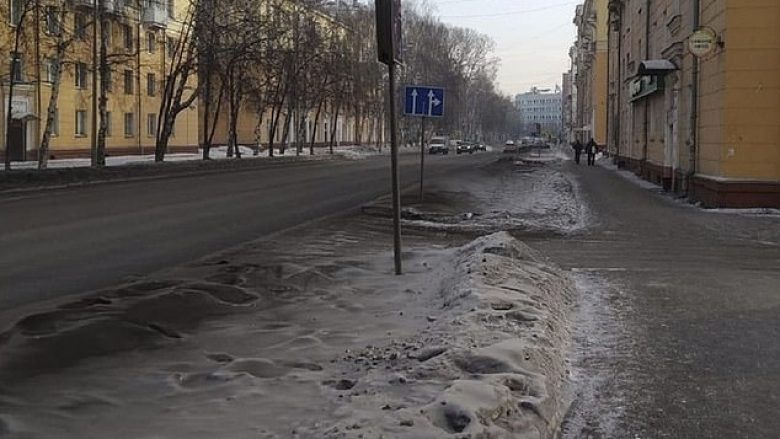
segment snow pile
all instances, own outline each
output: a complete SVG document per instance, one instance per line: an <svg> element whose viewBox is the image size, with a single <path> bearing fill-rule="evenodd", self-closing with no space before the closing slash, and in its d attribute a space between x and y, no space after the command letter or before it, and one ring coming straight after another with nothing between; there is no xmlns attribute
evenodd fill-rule
<svg viewBox="0 0 780 439"><path fill-rule="evenodd" d="M352 437L377 438L381 437L408 438L460 437L523 438L552 438L562 417L563 386L567 378L564 357L568 339L567 312L573 297L573 286L561 272L541 262L528 247L502 232L480 238L463 247L448 250L454 269L450 274L439 273L439 292L432 305L442 311L427 318L430 324L419 334L384 347L370 347L344 355L340 361L355 364L346 383L338 382L332 396L335 403L340 405L335 415L336 423L297 428L295 437L318 438Z"/></svg>
<svg viewBox="0 0 780 439"><path fill-rule="evenodd" d="M567 376L563 356L567 339L566 316L573 290L562 273L540 261L529 248L503 233L483 237L459 247L418 243L407 248L405 277L394 276L388 266L391 256L375 240L388 238L371 227L356 228L336 221L332 229L301 231L181 267L162 278L139 281L38 309L8 324L7 314L0 313L0 323L9 328L0 338L0 431L14 437L98 438L178 437L201 438L396 438L475 437L550 438L561 417L561 387Z"/></svg>
<svg viewBox="0 0 780 439"><path fill-rule="evenodd" d="M449 208L444 212L429 204L416 208L407 208L403 215L405 227L428 230L478 234L486 234L501 231L521 232L527 234L569 234L578 232L586 227L588 214L584 205L580 202L576 184L561 172L543 163L527 163L519 162L509 167L496 165L483 171L489 175L466 182L452 181L441 183L429 190L434 196L461 199L458 211L454 212Z"/></svg>

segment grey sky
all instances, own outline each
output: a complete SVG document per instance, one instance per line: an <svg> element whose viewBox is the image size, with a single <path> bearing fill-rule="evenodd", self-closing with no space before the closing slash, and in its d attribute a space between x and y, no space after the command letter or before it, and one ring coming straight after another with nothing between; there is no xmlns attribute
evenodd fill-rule
<svg viewBox="0 0 780 439"><path fill-rule="evenodd" d="M534 86L551 88L561 83L561 74L568 68L568 50L575 38L575 28L572 22L576 5L582 2L574 0L427 0L434 8L436 14L445 22L464 27L469 27L488 35L496 41L496 55L501 58L501 67L498 78L502 92L512 95L526 91Z"/></svg>

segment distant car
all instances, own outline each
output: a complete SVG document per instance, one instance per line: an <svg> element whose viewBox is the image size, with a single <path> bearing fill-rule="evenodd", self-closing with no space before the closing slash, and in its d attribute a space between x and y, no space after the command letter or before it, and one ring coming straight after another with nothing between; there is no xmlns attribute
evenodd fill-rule
<svg viewBox="0 0 780 439"><path fill-rule="evenodd" d="M502 152L507 153L515 153L519 150L518 149L514 141L513 140L509 140L505 142L504 151Z"/></svg>
<svg viewBox="0 0 780 439"><path fill-rule="evenodd" d="M441 154L445 155L449 154L449 148L447 145L443 144L434 144L429 146L428 150L429 154L435 155L436 154Z"/></svg>
<svg viewBox="0 0 780 439"><path fill-rule="evenodd" d="M428 146L428 150L429 154L441 154L445 155L449 154L449 146L450 141L447 136L436 136L431 139Z"/></svg>
<svg viewBox="0 0 780 439"><path fill-rule="evenodd" d="M456 152L457 154L461 154L465 153L472 154L474 151L474 146L468 143L463 142L459 142L456 148Z"/></svg>
<svg viewBox="0 0 780 439"><path fill-rule="evenodd" d="M487 151L487 147L486 145L481 143L478 143L473 145L474 149L474 151Z"/></svg>

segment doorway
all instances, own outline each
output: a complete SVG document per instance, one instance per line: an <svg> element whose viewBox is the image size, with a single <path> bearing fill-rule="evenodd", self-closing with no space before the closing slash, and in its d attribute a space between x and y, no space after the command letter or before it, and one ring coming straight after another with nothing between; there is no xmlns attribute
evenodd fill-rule
<svg viewBox="0 0 780 439"><path fill-rule="evenodd" d="M9 136L8 153L11 161L22 161L26 160L26 146L27 142L26 135L26 122L23 120L13 119L9 127Z"/></svg>

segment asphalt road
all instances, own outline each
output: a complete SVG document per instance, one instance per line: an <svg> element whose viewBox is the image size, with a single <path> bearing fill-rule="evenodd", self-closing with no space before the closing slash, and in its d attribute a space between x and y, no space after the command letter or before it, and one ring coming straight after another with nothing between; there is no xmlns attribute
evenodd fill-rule
<svg viewBox="0 0 780 439"><path fill-rule="evenodd" d="M37 301L101 288L201 257L308 221L352 208L390 192L389 156L356 161L306 164L255 170L125 183L111 183L72 189L53 190L23 195L0 195L0 309L6 309ZM496 154L482 153L471 156L426 157L427 180L496 159ZM418 182L419 156L410 154L401 156L401 170L403 185Z"/></svg>
<svg viewBox="0 0 780 439"><path fill-rule="evenodd" d="M583 294L575 327L578 374L574 402L564 438L777 438L780 427L780 218L737 215L702 211L636 185L601 167L578 167L569 162L562 169L579 183L594 223L588 232L571 238L538 240L530 243L576 274Z"/></svg>

